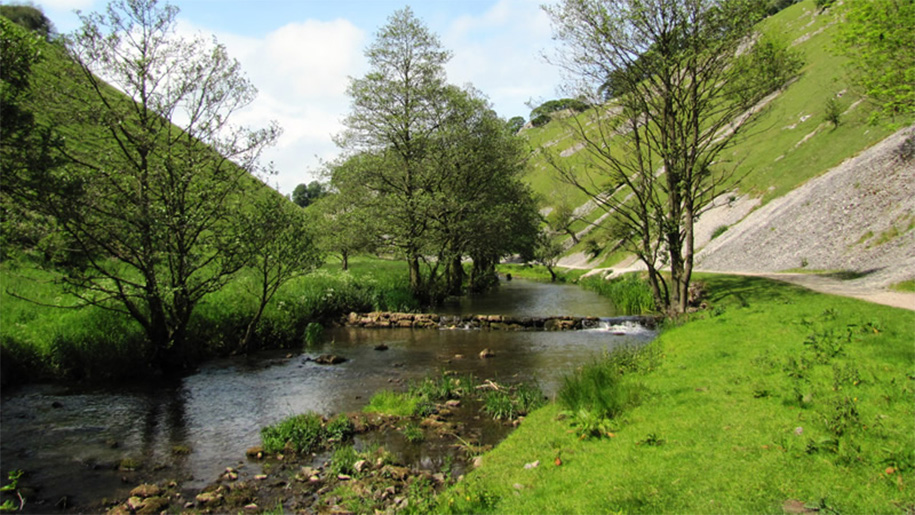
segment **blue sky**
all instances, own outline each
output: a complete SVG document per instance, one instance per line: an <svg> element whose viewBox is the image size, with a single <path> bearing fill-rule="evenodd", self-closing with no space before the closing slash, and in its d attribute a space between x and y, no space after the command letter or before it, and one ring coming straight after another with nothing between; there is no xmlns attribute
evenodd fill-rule
<svg viewBox="0 0 915 515"><path fill-rule="evenodd" d="M259 90L258 99L234 120L258 128L275 119L285 131L276 146L265 152L265 160L273 162L278 173L267 181L287 194L299 183L314 180L321 161L330 161L339 153L331 138L342 130L340 122L350 110L345 91L349 77L361 77L368 69L362 52L391 13L408 5L454 55L446 68L449 82L460 85L471 84L488 96L497 112L504 117L529 116L531 102L536 104L559 96L560 70L545 63L540 55L552 47L550 25L537 0L291 0L171 0L179 9L179 33L214 35L242 65L245 72ZM108 0L34 0L62 33L68 33L79 26L74 10L92 11L105 9Z"/></svg>

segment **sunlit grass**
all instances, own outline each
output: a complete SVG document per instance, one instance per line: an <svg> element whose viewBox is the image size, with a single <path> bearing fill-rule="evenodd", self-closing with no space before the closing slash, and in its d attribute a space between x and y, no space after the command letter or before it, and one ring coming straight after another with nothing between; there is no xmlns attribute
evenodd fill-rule
<svg viewBox="0 0 915 515"><path fill-rule="evenodd" d="M911 344L915 313L844 298L818 294L786 284L755 278L705 277L712 309L666 329L656 342L660 355L657 367L631 377L645 385L640 403L614 416L611 437L579 439L569 419L558 416L564 407L553 403L529 415L519 429L482 460L483 465L438 500L441 511L499 513L602 513L617 512L686 513L778 513L791 499L823 510L850 513L896 512L915 503L915 491L909 485L915 477L915 408L911 401L915 364L915 349ZM524 465L538 460L542 465L529 471Z"/></svg>

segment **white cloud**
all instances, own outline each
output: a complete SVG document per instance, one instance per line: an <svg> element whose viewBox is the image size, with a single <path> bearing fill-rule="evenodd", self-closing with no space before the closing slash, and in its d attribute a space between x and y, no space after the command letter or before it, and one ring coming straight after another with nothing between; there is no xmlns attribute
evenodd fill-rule
<svg viewBox="0 0 915 515"><path fill-rule="evenodd" d="M454 51L454 56L448 67L449 79L456 84L471 83L489 97L500 114L506 117L519 115L527 117L530 109L526 105L529 100L538 101L554 97L559 80L559 74L556 68L545 63L541 57L541 52L552 45L549 19L539 6L539 2L528 0L501 0L480 16L463 16L454 21L443 37L443 44Z"/></svg>
<svg viewBox="0 0 915 515"><path fill-rule="evenodd" d="M316 170L321 160L331 160L338 152L330 137L342 131L341 121L348 111L349 101L346 92L348 77L362 75L364 65L362 53L366 34L347 20L339 19L327 22L312 20L287 24L259 38L217 32L216 37L241 64L243 70L260 92L252 104L235 116L234 122L255 127L264 127L273 119L285 130L276 145L265 152L263 161L272 161L279 173L268 181L285 193L291 192L297 184L315 179L309 172ZM187 22L182 22L180 33L209 33L204 29L198 30Z"/></svg>

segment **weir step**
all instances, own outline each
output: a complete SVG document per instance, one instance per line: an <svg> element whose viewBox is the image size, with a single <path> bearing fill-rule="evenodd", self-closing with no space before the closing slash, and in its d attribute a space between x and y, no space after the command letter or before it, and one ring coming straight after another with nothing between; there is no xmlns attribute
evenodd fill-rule
<svg viewBox="0 0 915 515"><path fill-rule="evenodd" d="M653 316L629 316L608 318L592 317L562 316L535 317L500 315L444 315L425 313L380 312L360 313L352 312L342 322L344 326L374 328L413 328L436 329L477 329L527 331L552 331L577 330L597 328L604 324L636 323L651 329L655 329L660 318Z"/></svg>

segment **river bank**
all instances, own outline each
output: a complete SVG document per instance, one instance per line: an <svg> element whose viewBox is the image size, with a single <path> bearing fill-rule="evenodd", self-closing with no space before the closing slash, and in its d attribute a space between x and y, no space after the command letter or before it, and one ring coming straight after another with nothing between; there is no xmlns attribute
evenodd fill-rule
<svg viewBox="0 0 915 515"><path fill-rule="evenodd" d="M2 475L18 469L27 471L19 485L31 491L26 510L39 513L78 510L94 512L127 500L131 489L143 483L154 483L161 489L194 497L233 467L242 478L261 474L264 463L247 461L245 450L259 443L259 430L292 414L315 412L328 416L361 411L378 390L404 391L414 380L446 370L503 384L536 381L548 397L555 395L565 373L618 345L639 345L654 338L654 331L624 320L620 324L575 331L516 331L338 327L325 329L319 342L312 346L212 359L184 378L151 382L143 385L35 383L3 389ZM576 286L512 281L512 286L492 292L496 298L509 297L518 309L557 306L556 298L568 303L571 312L582 310L608 320L617 312L606 299ZM419 446L401 446L407 457L397 461L408 467L433 458L422 447L437 442L448 446L448 439L431 439ZM464 440L490 446L505 436L499 423L476 434L459 433ZM486 311L486 305L506 307L511 303L486 296L472 298L473 312ZM377 443L396 455L391 439L403 438L401 431L382 431L386 440ZM337 365L321 365L320 355L333 354L346 359ZM464 310L463 301L442 308L451 313ZM468 418L480 416L479 408L467 403Z"/></svg>
<svg viewBox="0 0 915 515"><path fill-rule="evenodd" d="M706 276L709 310L692 315L684 324L666 329L655 342L662 357L656 369L627 377L627 381L645 388L641 403L623 413L602 438L578 439L560 405L555 402L533 413L510 437L481 459L481 466L437 499L437 511L457 513L596 513L600 512L705 513L811 513L816 511L898 513L915 508L915 441L915 413L910 396L915 387L915 350L912 346L915 313L814 292L760 278ZM538 461L537 469L524 467Z"/></svg>

